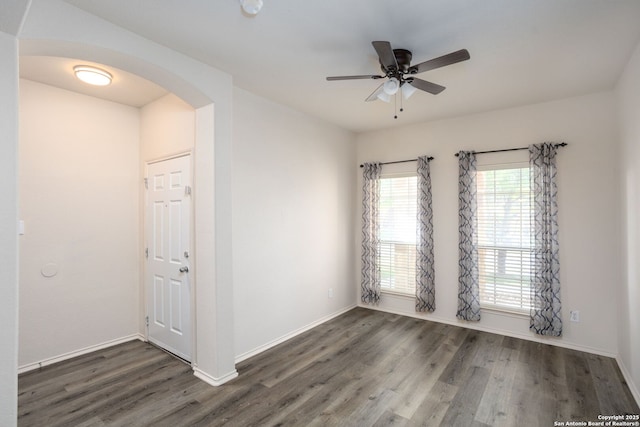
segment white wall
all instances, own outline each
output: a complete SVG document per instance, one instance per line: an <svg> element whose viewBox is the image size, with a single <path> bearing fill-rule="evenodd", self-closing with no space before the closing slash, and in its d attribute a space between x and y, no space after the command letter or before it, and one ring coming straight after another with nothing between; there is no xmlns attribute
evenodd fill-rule
<svg viewBox="0 0 640 427"><path fill-rule="evenodd" d="M525 146L546 141L566 142L570 145L560 150L558 161L560 252L564 329L563 338L544 340L568 346L615 356L617 347L616 326L617 303L614 296L621 279L619 213L618 150L616 140L614 97L611 93L599 93L586 96L403 127L358 135L358 162L403 160L426 154L436 157L431 163L433 200L436 289L436 311L425 318L532 339L539 338L528 331L528 319L523 316L502 315L484 310L480 323L462 322L456 319L458 263L458 230L457 159L453 154L463 149L477 151ZM380 309L415 315L413 299L383 295ZM569 323L569 310L580 310L581 323ZM479 163L490 161L486 156L478 156ZM358 233L356 254L360 252L360 238ZM357 272L356 276L358 285L361 279Z"/></svg>
<svg viewBox="0 0 640 427"><path fill-rule="evenodd" d="M640 313L638 309L640 305L640 150L640 43L629 62L616 88L620 126L621 154L620 161L621 183L623 198L621 222L624 228L623 256L624 264L623 279L617 309L619 316L618 336L619 346L619 357L623 370L627 370L629 385L640 403Z"/></svg>
<svg viewBox="0 0 640 427"><path fill-rule="evenodd" d="M354 136L346 131L236 88L234 94L233 208L234 212L233 233L234 237L233 258L236 357L241 358L319 320L353 306L355 301L355 290L352 283L354 261L353 228L355 187L354 174L356 169ZM328 289L333 288L333 298L328 297Z"/></svg>
<svg viewBox="0 0 640 427"><path fill-rule="evenodd" d="M17 184L18 132L18 48L16 38L0 31L0 100L0 153L0 214L0 269L2 281L0 285L0 338L0 398L0 426L12 426L16 424L17 414L17 398L18 328L18 246L17 227L18 197Z"/></svg>
<svg viewBox="0 0 640 427"><path fill-rule="evenodd" d="M139 109L74 93L22 79L20 83L19 216L25 222L26 234L20 237L20 284L19 365L26 365L136 334L138 330L139 251ZM42 267L50 263L57 264L58 274L48 279L41 274Z"/></svg>
<svg viewBox="0 0 640 427"><path fill-rule="evenodd" d="M176 154L190 151L194 148L195 140L195 109L174 94L168 94L148 104L141 108L141 129L140 133L141 157L143 162L154 160Z"/></svg>

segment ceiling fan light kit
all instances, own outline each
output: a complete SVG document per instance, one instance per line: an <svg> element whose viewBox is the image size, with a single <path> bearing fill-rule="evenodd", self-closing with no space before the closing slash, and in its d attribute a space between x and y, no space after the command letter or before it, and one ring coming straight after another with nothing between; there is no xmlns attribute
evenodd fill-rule
<svg viewBox="0 0 640 427"><path fill-rule="evenodd" d="M257 15L257 14L261 9L263 5L263 0L239 0L242 8L244 12L250 15Z"/></svg>
<svg viewBox="0 0 640 427"><path fill-rule="evenodd" d="M393 49L388 41L373 41L372 44L378 55L383 75L360 75L327 77L327 81L361 79L388 79L377 88L365 101L373 101L378 99L388 103L391 96L396 95L400 90L402 98L407 99L415 93L417 89L436 95L443 91L446 87L415 77L417 74L470 59L469 51L463 49L411 66L412 52L405 49ZM400 111L404 111L401 106Z"/></svg>
<svg viewBox="0 0 640 427"><path fill-rule="evenodd" d="M404 99L406 100L410 98L417 90L418 89L410 84L410 83L406 82L402 85L401 90Z"/></svg>
<svg viewBox="0 0 640 427"><path fill-rule="evenodd" d="M398 92L399 86L399 82L397 78L393 77L390 78L390 79L383 83L383 92L389 95L394 95Z"/></svg>
<svg viewBox="0 0 640 427"><path fill-rule="evenodd" d="M389 94L383 91L381 91L376 95L376 99L378 99L384 102L389 103L391 98Z"/></svg>

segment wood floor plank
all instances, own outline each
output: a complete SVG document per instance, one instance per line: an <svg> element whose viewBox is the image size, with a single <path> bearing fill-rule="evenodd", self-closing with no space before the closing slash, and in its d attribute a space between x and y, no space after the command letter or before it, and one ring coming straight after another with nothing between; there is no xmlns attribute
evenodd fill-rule
<svg viewBox="0 0 640 427"><path fill-rule="evenodd" d="M140 376L126 387L120 385L113 385L107 389L95 389L90 399L79 398L74 400L66 406L69 410L61 412L54 412L47 417L47 426L64 426L73 425L88 418L97 416L105 422L110 415L115 413L119 416L124 416L129 408L136 405L140 401L145 401L146 394L155 392L163 387L165 383L170 382L181 374L191 380L191 375L184 367L176 364L159 364L151 376L144 377ZM146 411L152 412L152 408L147 406Z"/></svg>
<svg viewBox="0 0 640 427"><path fill-rule="evenodd" d="M46 398L52 394L58 393L60 388L66 388L75 381L83 380L104 371L114 368L119 365L112 360L120 361L119 366L127 367L133 362L135 362L135 353L128 351L129 352L119 354L127 355L127 357L112 359L108 359L102 355L98 357L83 357L81 362L75 360L63 370L59 368L58 364L49 366L38 371L32 371L25 375L25 385L20 389L24 404L30 401L39 401ZM32 378L39 378L42 373L42 382L32 382Z"/></svg>
<svg viewBox="0 0 640 427"><path fill-rule="evenodd" d="M386 411L386 402L394 399L396 395L394 391L387 389L381 389L380 391L369 395L368 401L361 405L348 417L349 423L355 426L364 426L371 425L378 421ZM343 419L341 423L345 423Z"/></svg>
<svg viewBox="0 0 640 427"><path fill-rule="evenodd" d="M179 397L183 389L189 385L192 381L188 372L178 370L173 376L164 378L161 382L157 382L151 386L136 390L126 396L119 399L117 405L110 405L102 408L100 417L105 424L112 425L118 423L124 425L149 425L151 420L155 419L155 415L159 412L163 412L173 399L179 403Z"/></svg>
<svg viewBox="0 0 640 427"><path fill-rule="evenodd" d="M361 369L357 372L353 380L348 383L340 392L333 395L326 405L316 418L312 420L307 424L311 426L340 425L346 420L350 420L361 407L368 404L371 397L375 397L382 390L386 390L383 386L386 377L379 372L372 372L370 365L360 364ZM371 424L376 420L370 420Z"/></svg>
<svg viewBox="0 0 640 427"><path fill-rule="evenodd" d="M66 386L75 380L82 379L101 372L122 367L128 367L133 363L140 359L139 355L136 351L144 348L144 344L139 341L138 342L122 344L123 348L116 347L97 352L71 359L69 365L65 363L59 363L47 366L21 375L21 392L30 392L36 389L41 396L43 390L50 385L58 385L62 383Z"/></svg>
<svg viewBox="0 0 640 427"><path fill-rule="evenodd" d="M502 347L497 347L500 351L496 361L489 365L492 366L491 375L486 386L475 417L477 421L490 425L515 425L516 419L516 414L509 410L509 398L513 390L513 385L517 369L518 351Z"/></svg>
<svg viewBox="0 0 640 427"><path fill-rule="evenodd" d="M101 370L108 370L109 365L115 368L111 377L107 378L103 377L99 387L94 387L85 381L86 388L69 389L65 386L71 380L84 374L83 370L76 372L70 372L64 371L60 372L60 383L56 394L49 391L45 396L38 393L19 393L19 416L27 418L47 407L47 413L54 417L59 411L69 413L79 411L81 406L85 411L95 401L99 402L103 400L105 395L122 389L122 383L137 379L143 382L145 378L153 379L157 372L167 368L165 363L172 358L165 353L154 349L150 355L137 348L138 361L127 369L121 369L120 361L114 365L105 360L100 366ZM132 373L136 373L136 377L131 378ZM130 351L130 356L137 353ZM73 364L69 369L73 369Z"/></svg>
<svg viewBox="0 0 640 427"><path fill-rule="evenodd" d="M440 377L455 355L455 349L447 345L437 346L436 351L431 354L429 358L425 359L417 359L414 357L406 361L406 365L412 368L409 374L405 379L404 382L394 389L397 392L396 397L390 404L394 412L408 419L412 418L418 408L432 391L432 389Z"/></svg>
<svg viewBox="0 0 640 427"><path fill-rule="evenodd" d="M227 395L221 396L217 396L213 399L199 400L200 406L199 410L195 414L190 414L181 421L184 425L195 426L210 426L233 425L233 418L247 408L250 408L252 403L257 401L263 396L267 396L270 391L267 387L259 383L255 383L248 386L239 387Z"/></svg>
<svg viewBox="0 0 640 427"><path fill-rule="evenodd" d="M401 416L394 413L390 410L386 410L376 422L371 427L387 427L391 426L396 427L402 427L408 425L409 420Z"/></svg>
<svg viewBox="0 0 640 427"><path fill-rule="evenodd" d="M329 330L330 334L326 336L314 337L311 341L313 344L311 348L303 351L299 350L294 357L288 356L284 356L288 363L276 364L270 363L270 366L274 366L274 369L265 369L258 374L264 378L260 381L268 387L272 387L279 382L291 377L297 375L307 369L309 365L320 360L329 360L336 355L347 351L361 342L360 338L362 335L356 333L352 335L352 328Z"/></svg>
<svg viewBox="0 0 640 427"><path fill-rule="evenodd" d="M190 366L160 350L143 342L130 342L33 371L19 376L18 426L165 426L169 427L194 426L476 426L496 425L549 426L555 421L584 421L601 414L632 414L640 412L614 359L523 340L361 308L357 308L238 364L239 377L220 387L211 387L194 377Z"/></svg>
<svg viewBox="0 0 640 427"><path fill-rule="evenodd" d="M512 390L508 399L510 418L514 419L513 425L534 426L538 425L545 426L552 426L555 419L553 414L538 411L539 401L545 397L540 395L539 390L539 372L535 366L531 366L523 362L520 359L515 362L515 371Z"/></svg>
<svg viewBox="0 0 640 427"><path fill-rule="evenodd" d="M477 343L480 332L473 330L466 333L455 354L445 370L442 374L440 380L449 384L458 385L467 377L466 372L472 365L476 353L478 349Z"/></svg>
<svg viewBox="0 0 640 427"><path fill-rule="evenodd" d="M272 386L279 381L299 371L319 357L323 356L327 347L330 347L333 351L337 348L344 352L351 346L358 344L362 337L360 330L379 330L385 319L380 317L365 316L358 321L353 320L348 323L343 320L352 320L348 313L345 319L340 319L328 325L324 324L307 332L272 349L279 355L280 359L289 361L289 363L273 363L271 352L264 354L251 359L238 368L239 372L254 375L257 380L268 386Z"/></svg>
<svg viewBox="0 0 640 427"><path fill-rule="evenodd" d="M135 340L95 352L88 353L68 360L63 363L57 363L24 373L20 375L20 382L21 390L28 391L33 387L40 388L49 381L53 381L58 382L61 373L68 372L76 372L86 367L94 369L98 366L100 362L110 358L126 356L131 354L131 350L140 348L140 341Z"/></svg>
<svg viewBox="0 0 640 427"><path fill-rule="evenodd" d="M425 426L436 426L441 425L444 417L450 406L451 402L458 392L458 387L438 381L437 381L430 390L428 394L421 404L416 410L407 425L412 427Z"/></svg>
<svg viewBox="0 0 640 427"><path fill-rule="evenodd" d="M156 403L156 408L151 414L143 408L141 410L141 417L145 417L145 424L156 426L165 424L175 426L180 424L184 419L185 414L192 412L194 407L200 403L195 399L202 394L209 386L200 382L193 383L191 380L186 386L176 392L163 396L160 401ZM184 375L186 379L190 375ZM173 421L170 420L173 416ZM180 413L184 410L186 412Z"/></svg>
<svg viewBox="0 0 640 427"><path fill-rule="evenodd" d="M599 414L595 412L595 408L599 407L598 398L592 375L591 369L584 353L568 350L564 351L567 388L568 393L570 394L569 405L570 417L576 417L581 416L587 419L596 419Z"/></svg>
<svg viewBox="0 0 640 427"><path fill-rule="evenodd" d="M490 377L490 371L485 368L471 366L463 375L456 377L457 381L454 385L458 385L458 392L452 400L450 405L442 421L442 425L461 426L465 425L469 426L479 422L474 419L483 396Z"/></svg>
<svg viewBox="0 0 640 427"><path fill-rule="evenodd" d="M503 349L503 345L502 344L504 337L496 334L482 332L478 334L477 343L477 350L471 362L472 365L485 368L491 370L493 369L495 364Z"/></svg>
<svg viewBox="0 0 640 427"><path fill-rule="evenodd" d="M336 369L338 374L325 384L319 392L297 409L297 411L282 421L283 426L311 425L315 421L322 419L325 420L331 417L335 412L339 412L341 406L347 406L354 396L360 394L363 388L362 379L368 376L369 367L357 361L348 361L348 366Z"/></svg>
<svg viewBox="0 0 640 427"><path fill-rule="evenodd" d="M601 356L591 354L587 356L588 364L591 372L600 409L602 414L638 414L637 405L633 412L629 412L630 404L624 389L625 387L620 370L615 364L614 360L609 358L605 358Z"/></svg>

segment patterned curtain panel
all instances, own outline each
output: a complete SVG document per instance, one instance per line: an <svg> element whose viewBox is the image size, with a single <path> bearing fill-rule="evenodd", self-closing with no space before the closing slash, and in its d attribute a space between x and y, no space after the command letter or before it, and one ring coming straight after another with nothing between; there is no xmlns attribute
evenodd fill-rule
<svg viewBox="0 0 640 427"><path fill-rule="evenodd" d="M459 285L457 318L469 321L480 321L479 284L478 251L477 244L477 212L476 189L476 157L474 153L461 151L458 155L459 165Z"/></svg>
<svg viewBox="0 0 640 427"><path fill-rule="evenodd" d="M379 226L378 217L379 213L380 183L381 164L377 163L365 163L363 167L363 176L364 180L363 187L362 224L362 251L361 284L361 299L363 303L370 304L377 304L380 299L380 273L378 247L379 241Z"/></svg>
<svg viewBox="0 0 640 427"><path fill-rule="evenodd" d="M532 304L530 324L530 329L539 335L560 336L562 332L559 269L558 219L556 172L556 148L554 144L544 143L529 146L531 182L533 195L534 254L532 262Z"/></svg>
<svg viewBox="0 0 640 427"><path fill-rule="evenodd" d="M433 220L432 203L431 182L429 160L427 156L418 157L417 176L418 174L418 218L416 265L416 311L421 312L433 312L435 308L434 258L433 237Z"/></svg>

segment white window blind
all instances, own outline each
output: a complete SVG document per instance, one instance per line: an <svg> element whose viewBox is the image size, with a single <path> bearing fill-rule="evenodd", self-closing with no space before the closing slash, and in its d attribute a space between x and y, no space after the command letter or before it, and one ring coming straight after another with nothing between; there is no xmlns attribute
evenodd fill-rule
<svg viewBox="0 0 640 427"><path fill-rule="evenodd" d="M380 200L379 219L380 229L379 258L381 277L381 290L386 291L415 295L415 278L417 219L417 176L382 177L380 184Z"/></svg>
<svg viewBox="0 0 640 427"><path fill-rule="evenodd" d="M513 311L528 311L530 307L530 268L532 253L532 228L531 219L532 199L529 183L529 167L520 166L503 169L477 170L477 211L480 302L482 307Z"/></svg>

